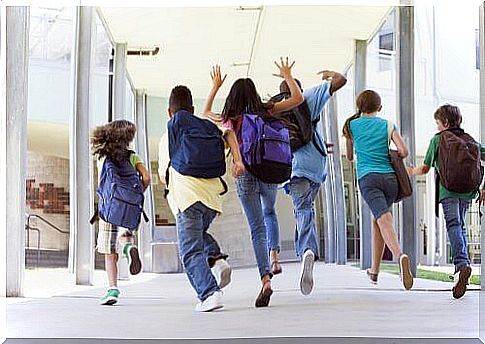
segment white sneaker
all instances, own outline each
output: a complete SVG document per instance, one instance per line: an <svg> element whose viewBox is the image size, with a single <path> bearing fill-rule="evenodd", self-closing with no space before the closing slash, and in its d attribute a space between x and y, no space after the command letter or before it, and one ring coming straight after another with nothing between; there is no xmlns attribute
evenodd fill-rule
<svg viewBox="0 0 485 344"><path fill-rule="evenodd" d="M225 287L231 282L231 278L232 270L230 266L225 259L218 259L214 264L214 265L211 269L212 273L214 276L216 280L217 284L221 289Z"/></svg>
<svg viewBox="0 0 485 344"><path fill-rule="evenodd" d="M309 295L312 291L314 283L313 276L313 268L315 259L315 255L311 250L307 250L304 254L301 265L300 284L300 290L303 295Z"/></svg>
<svg viewBox="0 0 485 344"><path fill-rule="evenodd" d="M213 293L213 294L203 301L198 303L196 306L195 311L200 312L209 312L223 307L221 300L222 296L222 292L221 291L217 291Z"/></svg>

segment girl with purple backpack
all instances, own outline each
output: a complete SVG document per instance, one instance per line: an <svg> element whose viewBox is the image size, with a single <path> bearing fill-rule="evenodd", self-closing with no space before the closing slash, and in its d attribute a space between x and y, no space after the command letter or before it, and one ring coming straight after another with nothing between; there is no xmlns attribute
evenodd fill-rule
<svg viewBox="0 0 485 344"><path fill-rule="evenodd" d="M262 287L255 302L255 307L264 307L268 306L273 292L271 288L271 279L274 272L270 266L267 242L267 229L272 228L272 232L279 232L278 223L275 206L277 191L277 184L264 182L251 173L247 172L236 179L237 193L247 218L251 232L251 238L261 280ZM285 61L281 57L280 64L275 63L279 70L279 74L272 74L284 79L288 84L291 94L290 98L274 104L270 103L263 103L252 80L248 78L237 79L232 86L228 95L221 115L223 124L235 131L242 154L243 152L243 119L245 115L273 116L278 113L289 110L301 104L304 100L302 93L291 73L294 62L290 65L287 57ZM211 74L213 85L204 110L204 115L215 117L211 110L214 98L225 79L221 77L220 67L216 66Z"/></svg>

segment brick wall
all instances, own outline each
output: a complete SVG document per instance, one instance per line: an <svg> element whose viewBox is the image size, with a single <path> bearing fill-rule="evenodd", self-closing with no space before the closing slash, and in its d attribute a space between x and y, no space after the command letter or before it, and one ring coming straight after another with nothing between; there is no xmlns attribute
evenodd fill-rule
<svg viewBox="0 0 485 344"><path fill-rule="evenodd" d="M36 214L45 218L50 222L65 231L69 231L69 160L52 156L43 155L36 152L28 151L28 165L26 185L26 212L29 214ZM31 219L31 225L40 229L41 233L41 238L40 247L45 249L68 250L69 236L59 233L45 224L41 220ZM37 233L31 232L29 246L35 247L37 244Z"/></svg>

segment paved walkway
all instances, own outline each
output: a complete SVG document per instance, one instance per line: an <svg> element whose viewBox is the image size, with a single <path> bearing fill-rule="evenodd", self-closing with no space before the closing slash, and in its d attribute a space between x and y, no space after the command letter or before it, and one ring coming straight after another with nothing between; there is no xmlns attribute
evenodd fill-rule
<svg viewBox="0 0 485 344"><path fill-rule="evenodd" d="M283 264L284 273L274 278L273 287L275 291L269 308L255 309L253 305L260 288L256 268L235 270L233 274L233 283L224 290L225 309L211 313L201 314L193 311L196 301L195 296L184 274L142 274L134 277L128 282L121 282L122 295L117 307L99 306L97 302L104 290L102 272L96 272L95 287L74 286L71 292L62 292L61 284L56 283L55 272L42 272L30 280L43 280L37 286L50 286L52 296L20 299L7 299L7 338L84 337L123 338L213 338L294 336L317 337L469 337L478 337L478 291L469 291L462 300L453 300L450 293L451 283L416 279L413 291L402 291L398 276L382 273L379 286L370 285L364 272L350 266L325 265L319 262L315 268L316 285L313 294L308 297L301 296L297 288L299 264Z"/></svg>

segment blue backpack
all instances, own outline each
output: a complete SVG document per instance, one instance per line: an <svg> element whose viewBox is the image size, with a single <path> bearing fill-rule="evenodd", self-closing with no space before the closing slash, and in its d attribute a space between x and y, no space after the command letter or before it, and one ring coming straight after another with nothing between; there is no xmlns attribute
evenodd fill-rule
<svg viewBox="0 0 485 344"><path fill-rule="evenodd" d="M141 219L141 214L148 223L148 218L144 212L143 208L144 200L144 190L142 182L136 170L131 164L129 159L125 159L119 164L106 157L101 171L99 185L96 192L99 198L97 211L91 220L91 224L95 221L95 217L99 217L107 223L132 230L137 230Z"/></svg>
<svg viewBox="0 0 485 344"><path fill-rule="evenodd" d="M248 171L262 181L268 183L282 183L290 179L292 167L292 156L289 131L281 120L258 114L244 114L239 135L240 149L244 165Z"/></svg>
<svg viewBox="0 0 485 344"><path fill-rule="evenodd" d="M200 118L189 112L184 110L179 110L167 123L169 143L170 166L183 175L199 178L219 178L224 187L224 192L220 195L227 193L227 186L222 177L226 172L225 153L224 141L222 137L221 131L215 124L208 120ZM167 188L165 194L169 193L168 192L169 175L167 167L166 176L166 184Z"/></svg>

